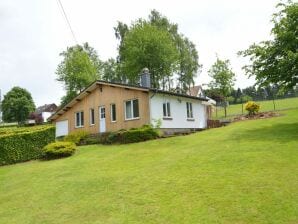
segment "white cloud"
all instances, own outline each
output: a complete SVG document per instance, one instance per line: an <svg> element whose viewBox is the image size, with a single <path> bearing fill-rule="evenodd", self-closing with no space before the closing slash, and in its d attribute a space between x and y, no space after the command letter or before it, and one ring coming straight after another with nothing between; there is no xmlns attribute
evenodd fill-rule
<svg viewBox="0 0 298 224"><path fill-rule="evenodd" d="M237 81L236 86L244 87L253 84L254 80L248 80L240 68L246 63L245 59L236 57L237 51L245 49L254 42L258 42L269 38L271 26L270 21L272 14L275 10L276 0L248 1L231 0L227 1L216 0L202 1L197 0L171 1L160 1L156 0L146 1L129 0L123 1L61 0L63 4L79 43L88 42L96 49L103 60L116 56L117 50L117 42L115 38L113 28L119 20L129 24L140 17L147 17L151 9L156 9L166 16L173 22L178 23L180 31L196 44L203 67L203 73L196 79L197 83L207 83L208 79L207 71L215 60L215 53L225 59L230 59L232 67L237 75ZM0 89L5 93L16 85L26 88L31 92L37 105L54 102L59 103L59 99L63 96L63 88L56 80L55 70L61 59L59 53L74 43L73 39L56 0L48 1L29 0L25 1L17 0L0 2Z"/></svg>

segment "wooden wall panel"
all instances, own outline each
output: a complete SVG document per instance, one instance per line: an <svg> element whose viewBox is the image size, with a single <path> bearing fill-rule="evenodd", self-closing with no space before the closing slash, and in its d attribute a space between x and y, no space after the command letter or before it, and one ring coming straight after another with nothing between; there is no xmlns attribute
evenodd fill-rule
<svg viewBox="0 0 298 224"><path fill-rule="evenodd" d="M72 132L76 130L83 130L87 131L91 133L99 133L99 106L105 106L106 114L106 132L115 131L121 129L127 129L136 127L140 127L145 124L149 124L150 120L149 103L149 93L145 91L130 89L128 88L114 87L106 85L98 85L98 87L87 96L54 121L68 120L69 126L69 131ZM140 118L135 120L125 120L124 102L131 99L139 99L139 110ZM84 111L84 127L80 128L75 128L75 113L80 111ZM111 121L111 111L110 104L116 104L116 114L117 118L115 123ZM90 108L94 108L95 112L95 125L90 126Z"/></svg>

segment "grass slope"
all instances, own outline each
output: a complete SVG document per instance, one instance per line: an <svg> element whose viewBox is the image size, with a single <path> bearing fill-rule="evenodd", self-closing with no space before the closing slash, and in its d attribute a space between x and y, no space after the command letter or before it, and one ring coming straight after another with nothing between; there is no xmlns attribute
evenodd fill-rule
<svg viewBox="0 0 298 224"><path fill-rule="evenodd" d="M82 146L74 157L54 161L36 161L4 167L0 167L0 223L44 223L108 223L255 223L298 223L298 110L293 110L281 117L261 120L238 122L226 127L205 131L191 135L158 140L135 144L112 146Z"/></svg>
<svg viewBox="0 0 298 224"><path fill-rule="evenodd" d="M295 98L279 99L275 101L276 110L283 110L287 109L298 108L298 97ZM233 116L237 115L242 114L242 104L235 104L228 107L227 108L227 116ZM273 111L274 109L273 101L271 100L267 100L269 101L257 101L258 104L260 104L260 111L262 112L269 111ZM222 107L218 107L217 116L217 118L223 118L224 116L224 110ZM216 114L214 112L213 114L214 118L216 118ZM246 113L246 112L244 108L243 108L245 115Z"/></svg>

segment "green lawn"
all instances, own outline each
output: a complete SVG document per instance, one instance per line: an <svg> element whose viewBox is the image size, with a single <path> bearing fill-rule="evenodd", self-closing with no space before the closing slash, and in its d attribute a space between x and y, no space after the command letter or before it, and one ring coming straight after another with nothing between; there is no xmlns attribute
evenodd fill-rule
<svg viewBox="0 0 298 224"><path fill-rule="evenodd" d="M294 98L291 98L275 100L275 108L276 110L280 110L289 109L298 108L298 97ZM233 116L237 115L242 114L242 104L235 104L227 107L227 116ZM267 100L269 101L257 101L258 104L260 104L260 111L262 112L269 111L273 111L274 109L274 105L272 100ZM222 107L218 107L217 113L217 117L215 112L213 113L213 117L216 118L223 118L224 116L224 110ZM244 106L243 108L245 115L246 113Z"/></svg>
<svg viewBox="0 0 298 224"><path fill-rule="evenodd" d="M226 127L209 130L187 136L176 137L126 145L112 146L82 146L74 157L52 161L34 161L10 166L0 167L0 223L11 224L17 223L26 224L69 223L73 224L92 223L163 223L175 224L194 223L271 223L298 223L298 110L290 110L283 116L271 119L237 122Z"/></svg>

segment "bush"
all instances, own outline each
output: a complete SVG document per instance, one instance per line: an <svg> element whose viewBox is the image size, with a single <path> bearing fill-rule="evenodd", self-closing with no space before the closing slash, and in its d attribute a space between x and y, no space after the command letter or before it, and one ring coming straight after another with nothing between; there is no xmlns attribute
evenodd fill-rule
<svg viewBox="0 0 298 224"><path fill-rule="evenodd" d="M150 126L146 125L140 128L135 128L128 130L123 130L116 132L110 133L110 134L107 139L107 142L105 142L109 144L116 143L125 143L123 144L130 143L139 142L149 140L158 138L159 136L158 131L153 128Z"/></svg>
<svg viewBox="0 0 298 224"><path fill-rule="evenodd" d="M78 145L89 136L89 133L85 131L76 131L69 134L70 135L65 136L63 140L66 142L72 142L76 144L77 145Z"/></svg>
<svg viewBox="0 0 298 224"><path fill-rule="evenodd" d="M72 155L75 153L76 147L75 143L71 142L64 142L60 141L62 142L57 142L51 143L44 147L43 150L44 154L46 159L54 159L71 156Z"/></svg>
<svg viewBox="0 0 298 224"><path fill-rule="evenodd" d="M42 148L49 143L55 141L55 127L48 125L32 127L22 128L4 128L0 134L0 165L12 164L14 163L26 161L41 158L43 154Z"/></svg>
<svg viewBox="0 0 298 224"><path fill-rule="evenodd" d="M260 106L260 105L252 101L248 101L245 105L245 110L247 110L249 115L252 116L250 115L254 115L259 112Z"/></svg>

